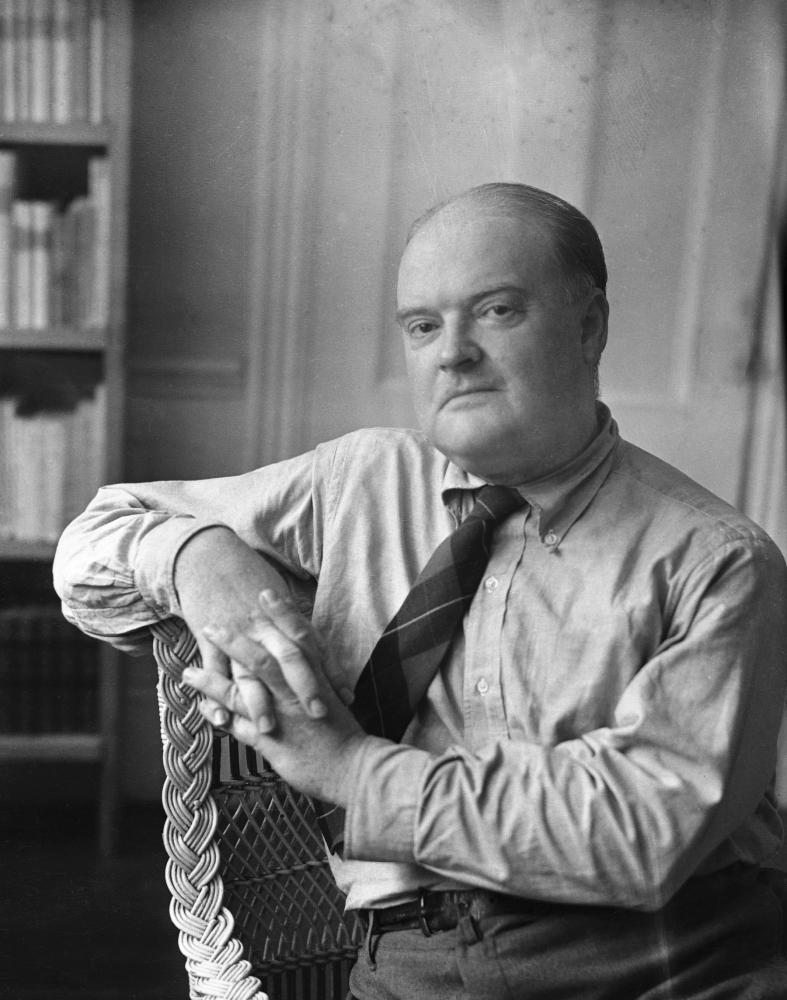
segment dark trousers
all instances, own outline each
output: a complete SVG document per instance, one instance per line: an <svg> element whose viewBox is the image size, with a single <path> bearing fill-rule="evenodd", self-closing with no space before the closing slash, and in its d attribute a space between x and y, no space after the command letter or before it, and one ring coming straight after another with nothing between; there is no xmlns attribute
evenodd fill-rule
<svg viewBox="0 0 787 1000"><path fill-rule="evenodd" d="M787 960L784 956L782 901L773 880L753 869L739 867L692 880L660 911L651 913L601 907L555 905L554 910L534 918L520 915L490 917L476 923L464 917L458 928L426 937L418 930L392 931L371 939L362 950L350 977L351 996L363 1000L648 1000L787 1000Z"/></svg>

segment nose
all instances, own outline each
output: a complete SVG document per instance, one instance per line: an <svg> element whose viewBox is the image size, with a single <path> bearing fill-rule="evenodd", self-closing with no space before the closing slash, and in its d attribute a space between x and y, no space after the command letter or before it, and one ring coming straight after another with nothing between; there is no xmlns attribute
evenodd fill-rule
<svg viewBox="0 0 787 1000"><path fill-rule="evenodd" d="M446 317L440 334L439 357L439 364L442 369L448 370L470 366L478 362L481 356L481 350L473 335L472 323L461 317Z"/></svg>

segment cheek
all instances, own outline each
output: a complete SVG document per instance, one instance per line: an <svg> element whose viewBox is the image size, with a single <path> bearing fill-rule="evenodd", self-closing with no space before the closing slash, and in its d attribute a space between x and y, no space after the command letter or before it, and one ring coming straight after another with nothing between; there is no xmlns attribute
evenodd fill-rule
<svg viewBox="0 0 787 1000"><path fill-rule="evenodd" d="M410 393L416 412L419 416L428 412L434 395L433 380L430 376L429 369L411 354L406 354L405 361Z"/></svg>
<svg viewBox="0 0 787 1000"><path fill-rule="evenodd" d="M545 349L519 354L515 357L509 357L505 370L510 385L515 388L515 394L521 398L536 398L547 399L557 394L563 395L568 387L572 392L578 384L578 374L581 368L581 357L578 352L573 352L559 342L553 342Z"/></svg>

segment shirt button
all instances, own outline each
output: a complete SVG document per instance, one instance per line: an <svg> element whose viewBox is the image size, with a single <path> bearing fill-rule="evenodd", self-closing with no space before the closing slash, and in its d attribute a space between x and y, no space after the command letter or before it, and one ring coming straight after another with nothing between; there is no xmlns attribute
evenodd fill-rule
<svg viewBox="0 0 787 1000"><path fill-rule="evenodd" d="M484 582L484 586L487 592L493 592L498 588L499 584L498 578L493 575L486 578Z"/></svg>
<svg viewBox="0 0 787 1000"><path fill-rule="evenodd" d="M488 683L485 678L481 678L476 685L476 689L479 694L483 696L488 692L489 688Z"/></svg>
<svg viewBox="0 0 787 1000"><path fill-rule="evenodd" d="M558 537L554 531L549 531L545 536L544 540L546 544L552 546L558 543Z"/></svg>

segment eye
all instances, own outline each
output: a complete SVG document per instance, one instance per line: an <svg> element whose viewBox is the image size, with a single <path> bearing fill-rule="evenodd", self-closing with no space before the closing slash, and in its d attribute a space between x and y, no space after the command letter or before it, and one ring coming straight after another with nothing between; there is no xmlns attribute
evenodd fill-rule
<svg viewBox="0 0 787 1000"><path fill-rule="evenodd" d="M426 337L433 333L437 326L435 322L428 320L416 320L407 324L405 331L410 338L415 339L421 339Z"/></svg>
<svg viewBox="0 0 787 1000"><path fill-rule="evenodd" d="M487 318L504 320L512 318L516 312L515 308L510 303L502 302L494 302L483 307L481 311L482 316Z"/></svg>

